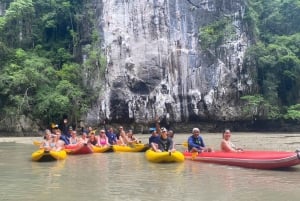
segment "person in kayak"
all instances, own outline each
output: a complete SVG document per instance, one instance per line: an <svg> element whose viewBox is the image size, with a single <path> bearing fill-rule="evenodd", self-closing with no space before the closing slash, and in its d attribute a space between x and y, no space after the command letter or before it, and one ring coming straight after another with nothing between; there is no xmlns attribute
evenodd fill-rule
<svg viewBox="0 0 300 201"><path fill-rule="evenodd" d="M99 137L95 136L95 132L90 132L90 135L88 139L88 143L93 144L91 145L96 145L98 142L98 138Z"/></svg>
<svg viewBox="0 0 300 201"><path fill-rule="evenodd" d="M156 146L153 142L151 145L152 145L152 149L156 152L162 152L166 151L168 152L172 152L177 151L174 148L173 144L173 140L167 136L167 129L165 128L161 128L160 131L160 136L158 140L157 139L157 144Z"/></svg>
<svg viewBox="0 0 300 201"><path fill-rule="evenodd" d="M193 128L192 130L192 134L188 139L188 151L191 152L200 152L198 153L205 152L211 152L213 151L212 148L208 147L206 147L202 137L200 135L200 129L198 128Z"/></svg>
<svg viewBox="0 0 300 201"><path fill-rule="evenodd" d="M131 130L128 130L127 135L128 141L129 139L129 144L135 144L140 142L138 138L133 134L133 130L129 129Z"/></svg>
<svg viewBox="0 0 300 201"><path fill-rule="evenodd" d="M149 144L151 147L153 142L154 143L157 145L160 137L156 130L153 130L150 137L149 138Z"/></svg>
<svg viewBox="0 0 300 201"><path fill-rule="evenodd" d="M118 144L121 145L127 145L129 144L129 140L127 136L125 131L124 130L123 126L120 126L119 129L119 139Z"/></svg>
<svg viewBox="0 0 300 201"><path fill-rule="evenodd" d="M221 142L221 150L225 152L239 152L243 151L243 149L235 146L230 140L231 134L230 130L229 129L225 129L222 135L223 137L222 141Z"/></svg>
<svg viewBox="0 0 300 201"><path fill-rule="evenodd" d="M79 137L79 143L83 144L87 144L88 142L87 132L85 131L83 131L81 137L80 139Z"/></svg>
<svg viewBox="0 0 300 201"><path fill-rule="evenodd" d="M78 143L79 141L79 139L78 139L76 130L72 130L71 135L70 139L69 137L69 141L70 143L69 144L73 145Z"/></svg>
<svg viewBox="0 0 300 201"><path fill-rule="evenodd" d="M110 146L109 139L106 134L105 130L103 129L101 129L99 133L98 140L98 141L97 145L102 147L106 146Z"/></svg>
<svg viewBox="0 0 300 201"><path fill-rule="evenodd" d="M172 130L168 130L168 134L167 132L168 137L172 138L173 140L174 138L174 131Z"/></svg>
<svg viewBox="0 0 300 201"><path fill-rule="evenodd" d="M42 141L40 145L40 149L44 149L46 151L50 151L51 149L50 143L51 141L51 137L52 135L50 130L48 129L46 129L45 132L44 140Z"/></svg>
<svg viewBox="0 0 300 201"><path fill-rule="evenodd" d="M114 145L117 144L118 138L117 140L117 136L114 132L113 127L110 127L108 131L105 127L106 135L108 137L108 141L110 145Z"/></svg>

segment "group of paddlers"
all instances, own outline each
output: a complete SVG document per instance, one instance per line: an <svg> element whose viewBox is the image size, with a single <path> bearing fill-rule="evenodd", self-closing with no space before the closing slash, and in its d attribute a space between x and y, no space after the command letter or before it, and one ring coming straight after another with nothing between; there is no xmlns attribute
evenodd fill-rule
<svg viewBox="0 0 300 201"><path fill-rule="evenodd" d="M53 124L50 129L46 130L43 142L41 143L40 148L47 150L59 150L63 149L65 145L88 144L101 147L115 145L123 145L123 146L141 143L134 134L132 130L125 131L123 127L119 125L119 130L118 134L115 133L113 128L111 126L108 130L104 124L104 128L99 130L97 135L96 130L89 126L87 130L82 129L80 137L77 136L77 131L71 126L60 126ZM149 138L149 147L157 152L161 152L165 151L172 152L176 151L174 141L173 143L174 132L163 127L160 127L158 119L156 122L156 127L152 130L152 134ZM200 135L200 128L192 128L192 134L187 140L188 151L193 152L210 152L214 150L210 147L206 147L203 139ZM242 151L242 149L236 147L230 142L230 138L231 134L229 129L225 129L223 133L223 139L221 143L221 150L229 152L230 151ZM67 125L67 119L65 119L63 125Z"/></svg>
<svg viewBox="0 0 300 201"><path fill-rule="evenodd" d="M119 133L117 134L115 133L113 128L111 126L108 130L104 125L104 129L100 129L97 134L97 129L93 129L91 126L86 129L82 129L80 137L77 135L77 131L71 126L65 127L67 126L61 126L52 124L50 129L46 129L44 139L40 146L40 148L47 150L59 150L63 149L65 145L88 144L94 145L95 146L99 146L103 147L113 145L129 145L141 142L134 135L132 130L125 131L121 125L119 128ZM65 118L64 125L66 125L67 121Z"/></svg>
<svg viewBox="0 0 300 201"><path fill-rule="evenodd" d="M149 139L149 144L154 151L159 152L165 151L172 152L176 151L175 148L173 141L174 132L171 130L168 131L165 127L160 128L159 123L159 121L156 121L156 129L152 131L152 135ZM199 152L197 153L206 152L211 152L214 150L210 147L206 147L206 146L203 139L200 135L200 129L198 128L193 128L192 130L192 134L187 140L188 151L191 152ZM244 151L240 148L238 148L230 141L231 133L229 129L225 129L223 133L223 138L221 142L220 148L222 151L229 152L235 152Z"/></svg>

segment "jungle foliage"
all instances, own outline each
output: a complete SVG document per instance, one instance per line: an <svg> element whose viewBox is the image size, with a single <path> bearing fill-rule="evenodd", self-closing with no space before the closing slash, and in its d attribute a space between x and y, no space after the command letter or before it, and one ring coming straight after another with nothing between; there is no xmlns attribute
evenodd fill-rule
<svg viewBox="0 0 300 201"><path fill-rule="evenodd" d="M82 45L87 44L96 44L99 37L92 37L92 34L81 34L87 32L84 27L88 25L92 31L95 23L90 19L96 19L85 13L85 6L88 5L88 1L76 0L53 0L49 1L41 0L0 0L0 4L4 6L5 13L0 14L0 111L1 120L5 118L17 119L18 115L25 115L35 119L40 119L41 123L58 122L63 116L67 115L71 121L76 121L86 111L91 100L90 97L91 91L83 83L82 71L86 68L91 68L92 64L85 64L81 59L81 54ZM101 53L96 47L85 53L88 55L97 53L101 59L96 67L103 68L105 62ZM94 15L92 10L90 15Z"/></svg>
<svg viewBox="0 0 300 201"><path fill-rule="evenodd" d="M248 51L248 55L253 63L257 68L257 82L260 87L258 92L268 106L263 108L269 110L261 117L272 119L276 118L295 119L300 119L300 111L299 107L300 97L300 26L299 22L300 18L300 0L248 0L249 5L246 14L246 19L253 31L252 35L256 37L256 43Z"/></svg>
<svg viewBox="0 0 300 201"><path fill-rule="evenodd" d="M248 94L240 99L245 102L244 113L247 118L276 119L280 118L291 119L300 119L300 111L299 107L300 99L300 14L300 0L246 0L246 10L244 18L245 30L246 28L253 41L252 47L248 49L246 57L250 58L251 66L256 67L257 74L253 75L259 87L257 91L253 92L255 94ZM232 32L231 21L221 17L218 20L201 28L199 37L202 48L210 51L214 51L216 47L228 40Z"/></svg>

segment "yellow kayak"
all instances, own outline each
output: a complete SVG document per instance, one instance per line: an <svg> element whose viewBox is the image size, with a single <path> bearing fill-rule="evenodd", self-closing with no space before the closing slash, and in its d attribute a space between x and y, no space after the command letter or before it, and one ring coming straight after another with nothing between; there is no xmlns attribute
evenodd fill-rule
<svg viewBox="0 0 300 201"><path fill-rule="evenodd" d="M45 151L44 149L40 149L32 153L32 157L31 155L33 161L43 162L47 161L64 160L67 156L67 154L65 150L55 151Z"/></svg>
<svg viewBox="0 0 300 201"><path fill-rule="evenodd" d="M93 152L96 153L101 153L114 151L112 149L112 146L102 146L104 147L100 146L93 146Z"/></svg>
<svg viewBox="0 0 300 201"><path fill-rule="evenodd" d="M184 160L184 156L181 152L177 151L173 152L156 152L151 149L150 149L146 151L145 155L147 160L151 162L158 163L164 163L179 162L183 162Z"/></svg>
<svg viewBox="0 0 300 201"><path fill-rule="evenodd" d="M124 145L113 145L112 148L113 146L113 151L116 152L144 152L150 147L146 144L138 143L140 144Z"/></svg>

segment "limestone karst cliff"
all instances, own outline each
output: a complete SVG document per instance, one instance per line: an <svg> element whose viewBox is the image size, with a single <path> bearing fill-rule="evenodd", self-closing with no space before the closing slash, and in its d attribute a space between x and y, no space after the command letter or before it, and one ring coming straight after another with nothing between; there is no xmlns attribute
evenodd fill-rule
<svg viewBox="0 0 300 201"><path fill-rule="evenodd" d="M114 121L124 121L147 122L153 120L155 116L163 117L169 121L177 122L198 119L233 120L242 118L239 100L240 95L252 89L253 83L249 74L251 69L244 68L243 61L246 49L250 46L250 40L244 27L243 20L245 8L245 1L241 0L144 0L103 0L98 5L102 13L98 17L98 29L103 37L103 46L107 59L107 66L105 78L105 86L99 94L99 100L87 115L87 121L96 123L100 119L107 118ZM226 38L213 50L202 47L199 38L199 29L214 22L223 17L228 18L234 30L230 37Z"/></svg>

